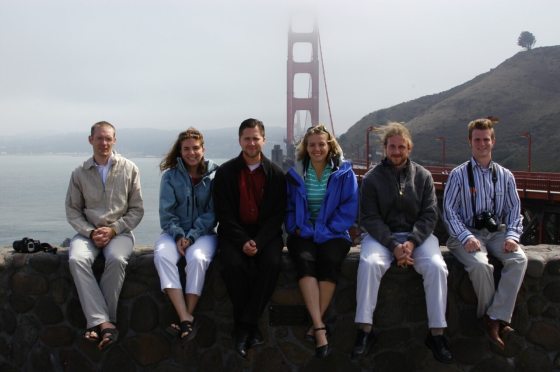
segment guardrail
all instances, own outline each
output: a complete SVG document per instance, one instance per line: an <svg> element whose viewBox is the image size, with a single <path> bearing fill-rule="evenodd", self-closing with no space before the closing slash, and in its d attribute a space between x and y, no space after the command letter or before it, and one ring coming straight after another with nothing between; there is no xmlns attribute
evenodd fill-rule
<svg viewBox="0 0 560 372"><path fill-rule="evenodd" d="M560 201L560 173L544 172L513 171L519 196L523 199L528 199L554 201ZM454 167L431 166L424 167L432 173L436 189L443 192L449 173ZM365 166L365 162L354 161L354 170L359 179L369 170Z"/></svg>

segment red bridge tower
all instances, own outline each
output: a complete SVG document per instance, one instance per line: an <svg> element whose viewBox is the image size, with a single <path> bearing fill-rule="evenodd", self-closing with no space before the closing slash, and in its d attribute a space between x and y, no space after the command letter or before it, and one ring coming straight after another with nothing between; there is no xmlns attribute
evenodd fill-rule
<svg viewBox="0 0 560 372"><path fill-rule="evenodd" d="M295 159L295 139L294 122L297 111L308 111L310 115L312 125L317 125L319 118L319 34L317 24L315 23L311 32L293 32L291 24L289 29L288 40L287 79L287 126L286 149L286 158ZM294 97L294 82L296 74L308 74L311 80L311 97ZM298 43L309 43L311 46L311 60L299 62L294 61L294 45Z"/></svg>

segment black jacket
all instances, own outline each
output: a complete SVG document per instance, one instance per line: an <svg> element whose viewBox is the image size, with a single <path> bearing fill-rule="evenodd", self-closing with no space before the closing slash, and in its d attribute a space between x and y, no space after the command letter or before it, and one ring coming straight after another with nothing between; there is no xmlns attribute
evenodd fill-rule
<svg viewBox="0 0 560 372"><path fill-rule="evenodd" d="M283 171L262 154L262 165L266 179L264 196L259 211L258 225L250 228L241 223L239 211L240 211L239 174L242 168L247 166L241 153L239 156L228 161L220 166L215 174L213 193L215 214L218 222L218 239L228 241L241 250L244 244L251 239L255 241L260 250L272 240L277 239L282 233L281 227L284 219L286 204L286 183ZM249 231L256 229L256 233Z"/></svg>

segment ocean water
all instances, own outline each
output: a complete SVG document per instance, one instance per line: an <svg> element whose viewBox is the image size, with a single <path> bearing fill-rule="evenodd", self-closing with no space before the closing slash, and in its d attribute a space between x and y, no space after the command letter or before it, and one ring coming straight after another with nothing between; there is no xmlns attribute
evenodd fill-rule
<svg viewBox="0 0 560 372"><path fill-rule="evenodd" d="M74 236L75 232L66 220L64 203L71 172L86 159L88 155L0 155L0 247L12 245L13 241L28 237L59 246L65 239ZM134 232L137 244L153 244L160 233L158 208L159 186L161 175L158 166L161 158L134 158L129 158L137 165L140 171L145 213L141 222ZM221 163L223 159L212 160Z"/></svg>

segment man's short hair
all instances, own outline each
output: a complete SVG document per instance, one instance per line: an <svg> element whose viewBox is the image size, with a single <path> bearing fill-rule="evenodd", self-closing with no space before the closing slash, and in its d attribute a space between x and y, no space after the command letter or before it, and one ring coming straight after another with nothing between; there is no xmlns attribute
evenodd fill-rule
<svg viewBox="0 0 560 372"><path fill-rule="evenodd" d="M104 127L109 127L113 129L113 136L117 135L116 134L116 130L114 126L110 123L106 121L102 121L95 123L91 128L91 134L90 134L93 138L94 133L97 128Z"/></svg>
<svg viewBox="0 0 560 372"><path fill-rule="evenodd" d="M265 135L265 129L264 124L260 120L252 118L250 118L245 120L240 124L239 129L239 134L238 132L239 137L241 137L243 132L246 128L253 128L258 127L261 134L264 139Z"/></svg>
<svg viewBox="0 0 560 372"><path fill-rule="evenodd" d="M468 125L468 137L470 141L472 138L472 134L473 130L477 129L482 130L487 130L487 129L491 130L491 137L493 141L495 138L494 125L498 123L498 119L494 117L489 117L485 118L481 118L471 121Z"/></svg>

